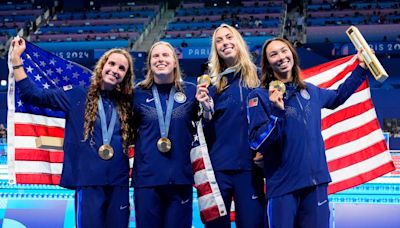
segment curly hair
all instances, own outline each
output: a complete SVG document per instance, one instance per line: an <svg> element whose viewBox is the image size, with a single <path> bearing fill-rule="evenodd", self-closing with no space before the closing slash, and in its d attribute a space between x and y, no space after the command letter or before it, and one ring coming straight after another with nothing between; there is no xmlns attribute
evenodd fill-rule
<svg viewBox="0 0 400 228"><path fill-rule="evenodd" d="M211 76L217 78L216 85L217 93L221 93L225 87L227 83L226 77L221 77L217 77L223 71L226 67L224 62L222 58L218 55L216 44L216 34L220 29L225 28L229 30L232 34L236 42L237 54L235 66L232 66L236 69L235 73L241 72L241 77L240 79L243 86L250 88L254 88L259 86L260 81L257 75L257 69L255 65L252 61L251 55L248 50L248 47L243 38L237 30L233 27L229 25L225 24L221 24L214 32L212 38L212 45L210 54L209 59L209 71Z"/></svg>
<svg viewBox="0 0 400 228"><path fill-rule="evenodd" d="M159 45L163 45L166 46L172 50L174 61L175 59L176 65L176 66L174 70L174 80L175 88L179 91L183 92L182 81L182 72L180 68L178 58L175 50L171 44L167 42L161 41L154 43L151 47L148 53L146 64L147 73L144 80L139 83L139 86L146 89L150 89L154 82L154 73L151 69L151 58L152 52L155 47Z"/></svg>
<svg viewBox="0 0 400 228"><path fill-rule="evenodd" d="M287 45L293 56L294 65L292 69L292 73L293 81L300 89L305 89L306 85L304 81L302 80L301 76L300 61L297 53L295 49L291 43L287 40L286 39L277 37L278 38L273 38L266 41L263 46L262 50L261 63L261 86L265 88L269 86L268 85L271 81L276 79L276 78L273 71L271 66L268 60L266 50L269 45L272 41L278 41L282 42Z"/></svg>
<svg viewBox="0 0 400 228"><path fill-rule="evenodd" d="M129 125L129 124L133 117L133 113L131 105L134 89L133 84L134 80L133 63L132 56L124 49L115 48L106 52L97 62L91 79L91 83L88 90L85 113L84 134L84 140L93 140L94 122L95 124L98 108L98 103L101 85L103 81L102 76L102 70L108 59L111 54L116 53L124 55L128 61L129 65L125 76L122 82L116 86L116 87L111 93L111 98L116 101L118 114L121 125L121 130L120 128L124 150L127 151L128 147L133 141L133 131Z"/></svg>

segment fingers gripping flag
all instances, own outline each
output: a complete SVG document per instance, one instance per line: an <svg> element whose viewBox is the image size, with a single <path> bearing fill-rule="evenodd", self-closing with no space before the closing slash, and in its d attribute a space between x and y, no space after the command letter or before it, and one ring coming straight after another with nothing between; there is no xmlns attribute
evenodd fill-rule
<svg viewBox="0 0 400 228"><path fill-rule="evenodd" d="M64 113L44 108L39 108L28 104L24 104L19 98L19 94L15 87L15 83L10 58L8 63L9 69L8 106L8 155L9 177L10 183L33 184L59 184L62 169L63 155L63 151L52 149L42 149L37 147L35 140L41 136L64 137L64 126L65 124ZM67 89L70 85L88 86L90 81L91 71L82 66L59 57L41 49L31 43L26 42L26 50L21 56L26 74L38 87L45 89L59 88L63 87Z"/></svg>
<svg viewBox="0 0 400 228"><path fill-rule="evenodd" d="M329 169L332 180L328 190L330 194L350 188L369 181L385 174L395 169L393 162L377 118L374 106L372 102L370 90L367 79L346 102L334 110L322 109L322 135L325 143L326 155ZM322 88L333 89L338 88L357 66L359 62L356 56L349 56L326 63L303 71L303 79Z"/></svg>

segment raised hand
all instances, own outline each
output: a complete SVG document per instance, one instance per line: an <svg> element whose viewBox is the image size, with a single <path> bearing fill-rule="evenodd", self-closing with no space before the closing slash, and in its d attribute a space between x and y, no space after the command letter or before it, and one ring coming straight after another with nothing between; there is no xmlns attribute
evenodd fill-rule
<svg viewBox="0 0 400 228"><path fill-rule="evenodd" d="M275 106L282 110L284 110L284 106L283 93L279 90L275 88L271 88L269 91L269 99L273 104Z"/></svg>
<svg viewBox="0 0 400 228"><path fill-rule="evenodd" d="M207 112L208 111L210 111L212 107L211 106L210 98L208 94L207 83L202 83L198 85L197 86L196 98L202 106L203 110Z"/></svg>
<svg viewBox="0 0 400 228"><path fill-rule="evenodd" d="M21 56L23 52L24 52L26 48L26 44L24 39L18 36L17 36L15 37L14 37L11 43L12 52L11 53L11 61L13 65L14 66L21 65L22 63Z"/></svg>

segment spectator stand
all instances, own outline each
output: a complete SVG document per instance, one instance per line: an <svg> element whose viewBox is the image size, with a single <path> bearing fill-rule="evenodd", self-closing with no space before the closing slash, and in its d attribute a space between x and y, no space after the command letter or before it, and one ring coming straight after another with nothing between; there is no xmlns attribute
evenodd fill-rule
<svg viewBox="0 0 400 228"><path fill-rule="evenodd" d="M242 35L246 41L254 58L257 62L259 58L259 52L265 40L278 35L282 21L282 17L284 10L284 5L283 1L245 1L235 4L220 1L210 4L210 2L189 2L185 1L176 9L174 18L166 27L162 40L169 42L176 48L182 59L207 59L210 51L211 41L211 37L214 31L220 24L225 23L234 26Z"/></svg>
<svg viewBox="0 0 400 228"><path fill-rule="evenodd" d="M385 35L388 40L395 40L399 34L400 10L400 3L397 1L366 1L362 2L355 2L347 4L320 3L316 4L309 4L307 7L307 43L323 43L327 38L332 42L347 42L348 38L344 35L347 28L352 24L358 27L368 41L381 41Z"/></svg>
<svg viewBox="0 0 400 228"><path fill-rule="evenodd" d="M1 25L0 34L0 58L4 58L6 54L6 48L8 40L12 37L16 36L17 34L21 35L25 35L23 31L29 32L30 28L34 27L35 23L35 20L43 14L45 10L39 5L35 5L29 2L23 1L9 1L0 3L0 21Z"/></svg>
<svg viewBox="0 0 400 228"><path fill-rule="evenodd" d="M131 5L128 3L124 5L112 6L106 5L102 6L98 9L91 9L87 11L79 12L58 12L52 18L39 28L30 39L40 45L47 46L44 42L63 42L62 47L70 46L72 49L81 48L98 48L107 49L115 47L122 47L129 48L155 17L159 9L159 5Z"/></svg>

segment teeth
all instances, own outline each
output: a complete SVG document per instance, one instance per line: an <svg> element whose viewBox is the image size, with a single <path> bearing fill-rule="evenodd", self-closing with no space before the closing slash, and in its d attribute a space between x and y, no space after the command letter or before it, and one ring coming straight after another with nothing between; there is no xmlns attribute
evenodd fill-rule
<svg viewBox="0 0 400 228"><path fill-rule="evenodd" d="M228 47L230 48L226 48L223 50L224 52L228 50L232 50L232 48Z"/></svg>
<svg viewBox="0 0 400 228"><path fill-rule="evenodd" d="M279 66L285 66L290 62L288 61L284 61L280 63Z"/></svg>

